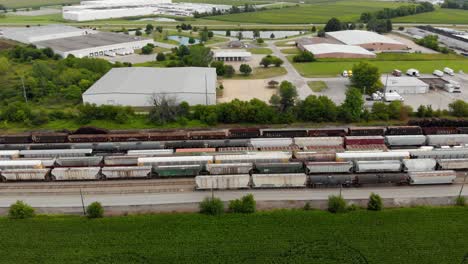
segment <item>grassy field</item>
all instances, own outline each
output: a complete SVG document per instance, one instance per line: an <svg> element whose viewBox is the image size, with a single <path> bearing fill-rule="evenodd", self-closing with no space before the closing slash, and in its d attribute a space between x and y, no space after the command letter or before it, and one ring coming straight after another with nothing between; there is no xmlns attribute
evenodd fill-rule
<svg viewBox="0 0 468 264"><path fill-rule="evenodd" d="M279 76L284 75L287 73L286 69L283 67L270 67L266 68L262 67L255 67L257 68L253 68L253 70L252 74L246 76L241 74L237 74L231 78L229 79L266 79Z"/></svg>
<svg viewBox="0 0 468 264"><path fill-rule="evenodd" d="M297 48L295 47L293 48L287 48L281 49L281 53L286 54L296 54L300 52L301 51Z"/></svg>
<svg viewBox="0 0 468 264"><path fill-rule="evenodd" d="M337 76L344 70L348 70L360 61L367 61L377 66L382 73L389 73L394 69L398 69L405 71L410 68L416 68L422 73L431 73L436 69L442 69L445 67L449 67L457 71L461 70L468 71L468 60L455 55L431 54L379 54L377 59L320 59L315 62L309 63L293 63L293 64L300 74L306 77L320 77ZM288 59L292 58L290 55Z"/></svg>
<svg viewBox="0 0 468 264"><path fill-rule="evenodd" d="M307 83L311 90L315 92L321 92L329 87L327 85L324 81L310 81Z"/></svg>
<svg viewBox="0 0 468 264"><path fill-rule="evenodd" d="M329 1L292 7L249 13L234 14L210 17L209 19L225 21L249 23L294 24L319 23L326 23L331 17L336 16L343 21L357 21L361 13L365 11L376 11L386 7L395 7L401 5L393 2L375 1L358 1L344 0L342 1Z"/></svg>
<svg viewBox="0 0 468 264"><path fill-rule="evenodd" d="M468 213L467 208L410 208L377 212L357 211L340 215L319 211L283 211L263 212L250 215L231 214L218 217L213 217L194 214L173 214L114 217L92 220L74 216L43 216L28 220L15 220L0 219L0 232L2 236L2 264L43 263L92 264L116 263L207 263L296 263L319 264L391 264L400 263L423 264L461 264L467 253L468 231L466 224Z"/></svg>
<svg viewBox="0 0 468 264"><path fill-rule="evenodd" d="M433 12L418 14L416 15L397 18L392 20L395 23L429 23L452 24L468 24L468 10L446 9L442 9L440 8Z"/></svg>
<svg viewBox="0 0 468 264"><path fill-rule="evenodd" d="M72 4L77 4L81 1L79 0L1 0L0 4L2 4L8 8L20 8L27 7L31 8L32 7L49 6L53 5Z"/></svg>
<svg viewBox="0 0 468 264"><path fill-rule="evenodd" d="M253 54L262 54L267 55L272 54L272 53L271 49L267 48L248 48L247 50Z"/></svg>

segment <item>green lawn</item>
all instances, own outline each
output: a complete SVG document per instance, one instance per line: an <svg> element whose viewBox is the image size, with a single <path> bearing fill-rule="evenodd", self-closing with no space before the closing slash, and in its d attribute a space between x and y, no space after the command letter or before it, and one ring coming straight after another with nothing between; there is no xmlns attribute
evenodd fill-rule
<svg viewBox="0 0 468 264"><path fill-rule="evenodd" d="M283 211L263 212L250 215L230 214L219 217L214 217L195 214L170 214L115 217L93 220L75 216L41 216L34 219L22 220L0 219L0 232L2 236L2 264L43 263L91 264L170 263L290 263L325 264L404 264L460 264L468 252L468 229L466 223L468 212L467 208L408 208L376 212L358 211L337 215L321 211Z"/></svg>
<svg viewBox="0 0 468 264"><path fill-rule="evenodd" d="M429 23L452 24L468 24L468 10L446 9L442 9L440 8L433 12L417 14L417 15L403 17L392 19L393 23Z"/></svg>
<svg viewBox="0 0 468 264"><path fill-rule="evenodd" d="M32 7L49 6L53 5L72 4L77 4L81 1L79 0L1 0L0 4L2 4L8 8L20 8L27 7L31 8Z"/></svg>
<svg viewBox="0 0 468 264"><path fill-rule="evenodd" d="M357 1L347 0L341 1L333 1L319 2L311 4L305 4L300 6L249 13L234 14L219 16L209 17L209 19L225 21L248 23L289 24L325 23L332 17L336 16L343 21L357 21L361 13L367 11L376 11L386 7L396 7L402 4L392 2L380 1L366 1L361 0Z"/></svg>
<svg viewBox="0 0 468 264"><path fill-rule="evenodd" d="M287 48L281 49L281 53L286 54L296 54L300 52L301 51L297 48L295 47L293 48Z"/></svg>
<svg viewBox="0 0 468 264"><path fill-rule="evenodd" d="M246 49L253 54L260 54L267 55L272 54L272 53L271 49L267 48L248 48L250 49Z"/></svg>
<svg viewBox="0 0 468 264"><path fill-rule="evenodd" d="M306 77L324 77L340 75L343 70L348 70L360 61L367 61L377 66L382 73L389 73L394 69L399 69L405 72L408 68L416 68L422 73L431 73L436 69L442 69L445 67L450 67L456 71L463 70L464 72L468 71L468 59L454 55L432 54L379 54L377 59L320 59L315 62L307 63L293 63L293 64L300 74ZM291 55L287 58L291 60Z"/></svg>
<svg viewBox="0 0 468 264"><path fill-rule="evenodd" d="M311 90L315 92L321 92L329 87L327 85L324 81L310 81L307 83Z"/></svg>
<svg viewBox="0 0 468 264"><path fill-rule="evenodd" d="M270 67L266 68L262 67L255 67L257 68L253 68L253 70L252 74L246 76L239 73L229 79L266 79L284 75L287 73L286 69L283 67Z"/></svg>

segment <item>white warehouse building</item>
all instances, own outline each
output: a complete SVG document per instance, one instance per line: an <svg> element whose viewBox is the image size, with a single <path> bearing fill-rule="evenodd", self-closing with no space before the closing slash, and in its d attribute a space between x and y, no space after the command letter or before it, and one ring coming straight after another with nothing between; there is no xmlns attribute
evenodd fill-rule
<svg viewBox="0 0 468 264"><path fill-rule="evenodd" d="M381 76L381 82L383 83L386 92L396 92L400 94L418 94L427 93L429 90L429 85L415 77L408 77L400 76L402 77L388 76Z"/></svg>
<svg viewBox="0 0 468 264"><path fill-rule="evenodd" d="M252 56L251 52L249 52L245 50L227 50L221 49L219 50L213 50L213 59L217 61L245 61L250 60Z"/></svg>
<svg viewBox="0 0 468 264"><path fill-rule="evenodd" d="M217 79L216 70L212 68L193 67L171 68L129 67L131 68L114 68L105 75L99 80L82 95L84 103L89 103L99 105L117 105L137 107L147 107L152 105L152 99L163 96L167 98L172 98L179 102L185 101L191 105L211 105L216 104L216 83Z"/></svg>
<svg viewBox="0 0 468 264"><path fill-rule="evenodd" d="M48 25L44 26L18 27L2 28L3 37L9 39L28 44L41 41L71 37L82 36L96 33L98 32L90 29L82 29L70 26L60 25Z"/></svg>

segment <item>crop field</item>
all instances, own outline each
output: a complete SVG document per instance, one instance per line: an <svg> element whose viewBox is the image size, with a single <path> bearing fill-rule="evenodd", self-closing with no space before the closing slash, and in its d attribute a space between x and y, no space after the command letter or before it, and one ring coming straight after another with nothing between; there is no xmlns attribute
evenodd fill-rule
<svg viewBox="0 0 468 264"><path fill-rule="evenodd" d="M253 0L176 0L172 2L181 2L200 3L214 4L223 5L235 5L254 4L267 4L272 2L273 1Z"/></svg>
<svg viewBox="0 0 468 264"><path fill-rule="evenodd" d="M1 0L0 4L2 4L8 8L22 8L27 7L31 8L32 7L49 6L53 5L72 4L77 4L81 1L79 0Z"/></svg>
<svg viewBox="0 0 468 264"><path fill-rule="evenodd" d="M392 21L395 23L429 23L452 24L468 24L468 10L446 9L442 9L440 8L435 11L428 13L423 13L415 15L397 18Z"/></svg>
<svg viewBox="0 0 468 264"><path fill-rule="evenodd" d="M357 21L359 18L361 13L365 11L376 11L386 7L398 7L400 4L392 2L376 1L355 1L345 0L343 1L330 1L285 8L262 11L251 13L232 14L228 15L209 17L209 19L225 21L249 23L288 24L324 23L326 23L331 17L335 16L344 21Z"/></svg>
<svg viewBox="0 0 468 264"><path fill-rule="evenodd" d="M389 73L394 69L399 69L405 72L408 68L416 68L422 73L431 73L436 69L442 69L445 67L449 67L458 72L459 70L468 71L468 59L454 55L432 54L380 54L376 59L320 59L315 62L307 63L293 63L294 67L305 77L327 77L340 75L343 70L348 70L360 61L367 61L379 68L381 73ZM291 60L291 56L287 59Z"/></svg>
<svg viewBox="0 0 468 264"><path fill-rule="evenodd" d="M319 264L388 264L401 263L422 264L461 263L468 252L468 229L466 223L468 212L466 208L408 208L377 212L357 211L339 215L318 211L283 211L263 212L250 215L231 214L218 217L188 214L147 215L116 217L92 220L74 216L43 216L29 220L15 220L0 219L0 232L2 236L2 263L66 263L70 264L123 263L205 263L296 263Z"/></svg>

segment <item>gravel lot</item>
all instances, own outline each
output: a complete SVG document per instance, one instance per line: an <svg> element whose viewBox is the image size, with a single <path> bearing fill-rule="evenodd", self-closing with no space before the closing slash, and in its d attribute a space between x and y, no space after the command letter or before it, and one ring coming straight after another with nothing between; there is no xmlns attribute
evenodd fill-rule
<svg viewBox="0 0 468 264"><path fill-rule="evenodd" d="M411 52L415 52L417 51L423 53L432 54L437 53L439 53L435 51L425 47L419 45L413 42L413 41L409 39L396 34L388 34L387 36L408 46L411 50Z"/></svg>
<svg viewBox="0 0 468 264"><path fill-rule="evenodd" d="M267 79L258 79L254 80L225 80L222 82L224 87L224 93L222 97L217 99L218 103L229 102L237 98L238 100L248 101L254 98L261 100L268 103L272 95L276 93L276 89L271 89L266 87L269 80Z"/></svg>

